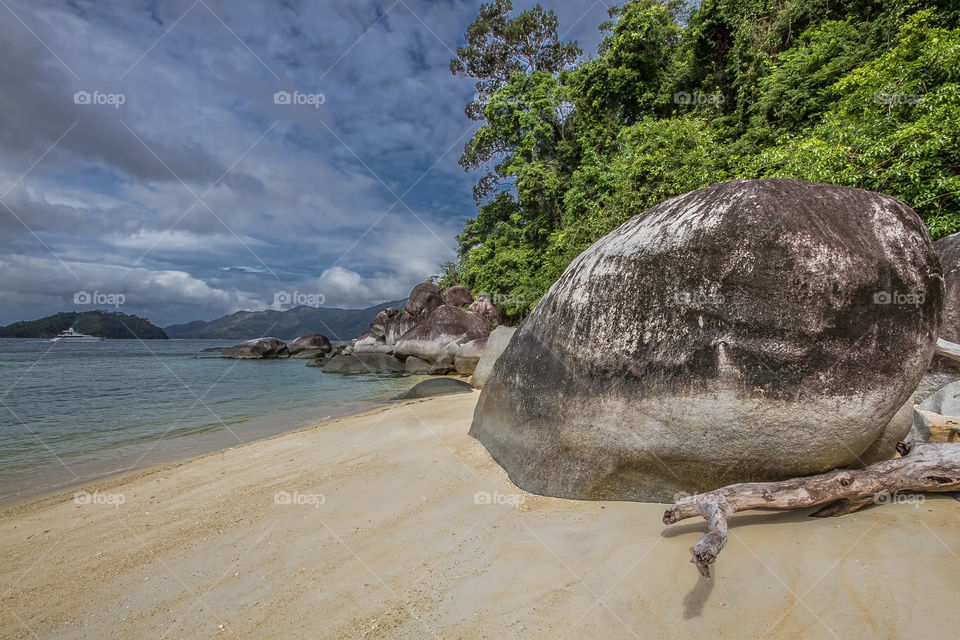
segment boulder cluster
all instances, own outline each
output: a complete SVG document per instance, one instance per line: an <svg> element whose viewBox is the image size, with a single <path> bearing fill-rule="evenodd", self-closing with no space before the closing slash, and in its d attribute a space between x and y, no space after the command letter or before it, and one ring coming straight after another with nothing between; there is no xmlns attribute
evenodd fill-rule
<svg viewBox="0 0 960 640"><path fill-rule="evenodd" d="M325 373L400 373L441 375L455 372L462 375L470 375L479 361L492 327L497 321L497 310L487 296L479 296L475 300L466 287L455 286L442 290L434 283L424 282L413 288L403 309L391 308L382 311L370 322L370 329L351 341L349 345L322 366Z"/></svg>
<svg viewBox="0 0 960 640"><path fill-rule="evenodd" d="M234 359L280 359L284 358L315 359L327 356L336 350L327 337L314 333L299 337L288 343L273 337L264 337L248 340L231 347L217 347L204 349L203 352L220 352L220 357Z"/></svg>

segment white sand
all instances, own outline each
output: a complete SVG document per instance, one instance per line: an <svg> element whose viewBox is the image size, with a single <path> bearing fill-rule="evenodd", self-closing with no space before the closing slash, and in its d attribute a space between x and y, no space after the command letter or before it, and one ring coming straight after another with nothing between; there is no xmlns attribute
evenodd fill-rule
<svg viewBox="0 0 960 640"><path fill-rule="evenodd" d="M122 495L123 504L75 504L70 492L0 513L0 635L4 638L645 638L960 638L960 503L945 497L928 497L923 504L892 504L835 519L811 519L806 512L750 512L733 517L729 544L719 558L713 581L702 581L689 561L689 549L704 531L701 520L666 527L660 521L663 505L572 501L534 496L516 489L479 443L467 435L477 394L418 401L330 422L309 429L98 484L99 501ZM277 491L296 492L303 504L275 504ZM502 504L475 504L475 492L487 492Z"/></svg>

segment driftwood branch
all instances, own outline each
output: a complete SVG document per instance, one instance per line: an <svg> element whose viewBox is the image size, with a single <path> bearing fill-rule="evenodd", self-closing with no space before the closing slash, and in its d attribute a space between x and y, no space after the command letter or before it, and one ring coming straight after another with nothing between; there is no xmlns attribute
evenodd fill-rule
<svg viewBox="0 0 960 640"><path fill-rule="evenodd" d="M935 354L955 361L960 362L960 344L947 341L941 338L936 341Z"/></svg>
<svg viewBox="0 0 960 640"><path fill-rule="evenodd" d="M668 525L700 514L708 523L708 531L694 547L691 562L695 564L702 575L709 577L709 567L726 544L727 534L727 518L734 513L751 509L788 509L827 505L810 515L817 517L837 516L851 513L867 505L886 502L889 495L901 492L944 492L960 490L960 443L898 443L897 448L902 457L877 463L861 470L838 470L814 476L774 482L736 484L682 499L666 510L662 521Z"/></svg>

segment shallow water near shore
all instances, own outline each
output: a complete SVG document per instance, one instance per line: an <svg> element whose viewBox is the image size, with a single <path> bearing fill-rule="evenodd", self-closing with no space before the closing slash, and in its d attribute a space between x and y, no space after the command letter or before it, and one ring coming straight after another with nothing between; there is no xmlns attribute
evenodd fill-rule
<svg viewBox="0 0 960 640"><path fill-rule="evenodd" d="M210 452L303 427L328 418L356 413L381 405L420 379L377 376L343 376L323 374L319 368L306 368L305 360L243 361L200 357L202 348L233 345L236 341L181 340L108 340L92 343L65 344L26 339L0 339L0 503L106 475Z"/></svg>

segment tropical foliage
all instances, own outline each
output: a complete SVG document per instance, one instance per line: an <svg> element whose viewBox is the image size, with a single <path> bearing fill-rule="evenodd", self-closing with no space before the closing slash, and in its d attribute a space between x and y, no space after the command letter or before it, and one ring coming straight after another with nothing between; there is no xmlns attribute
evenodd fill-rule
<svg viewBox="0 0 960 640"><path fill-rule="evenodd" d="M477 212L459 236L459 263L446 265L442 284L460 283L491 294L509 320L523 318L576 255L626 219L670 197L725 179L786 177L858 187L891 194L914 207L936 239L960 230L960 13L951 0L704 0L694 5L674 0L640 0L612 8L597 55L585 59L576 44L559 41L556 15L539 7L514 15L510 0L483 4L450 71L475 79L478 93L464 113L481 124L460 158L463 169L477 172Z"/></svg>

